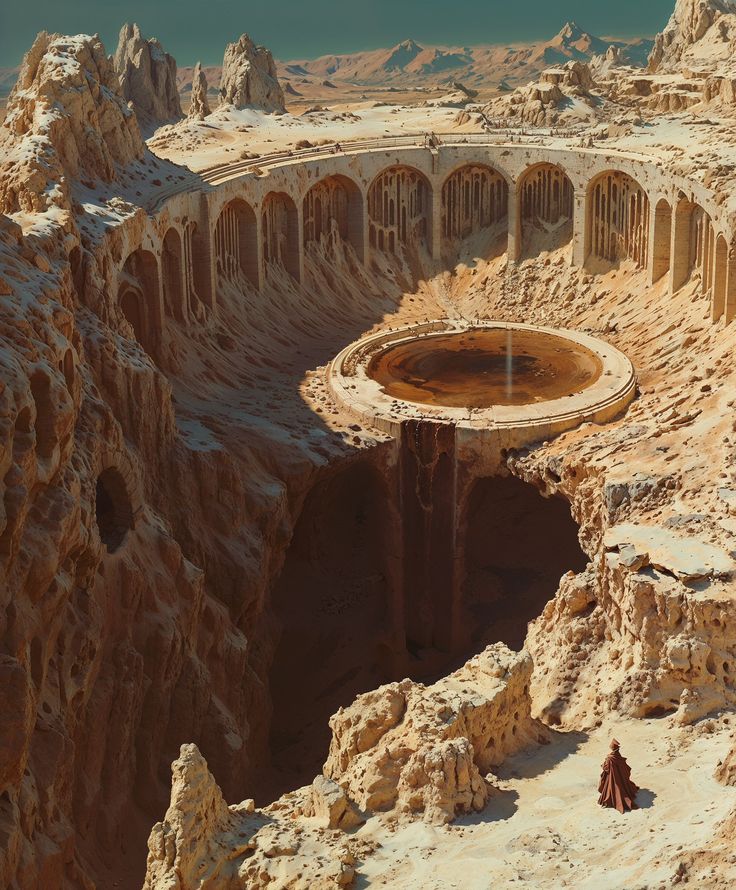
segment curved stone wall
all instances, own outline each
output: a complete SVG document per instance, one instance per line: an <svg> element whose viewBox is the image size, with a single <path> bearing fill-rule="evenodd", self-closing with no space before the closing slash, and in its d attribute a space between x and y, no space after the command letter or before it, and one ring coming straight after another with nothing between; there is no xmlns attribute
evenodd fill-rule
<svg viewBox="0 0 736 890"><path fill-rule="evenodd" d="M736 318L736 243L724 207L704 186L667 173L647 157L589 149L555 149L537 145L460 143L429 147L413 144L383 149L377 144L313 156L259 159L259 166L242 172L239 164L216 169L212 185L203 177L201 190L164 195L135 238L118 234L120 262L113 285L126 303L119 304L142 344L153 352L168 318L191 323L203 309L215 310L218 281L243 278L258 289L280 267L299 283L303 277L305 251L323 237L342 238L366 265L374 252L392 253L407 245L416 245L439 265L444 248L487 227L506 227L509 262L523 258L523 225L542 223L551 227L572 216L572 265L585 266L592 257L613 264L629 259L645 270L651 285L666 275L671 295L696 278L699 293L710 302L712 320Z"/></svg>

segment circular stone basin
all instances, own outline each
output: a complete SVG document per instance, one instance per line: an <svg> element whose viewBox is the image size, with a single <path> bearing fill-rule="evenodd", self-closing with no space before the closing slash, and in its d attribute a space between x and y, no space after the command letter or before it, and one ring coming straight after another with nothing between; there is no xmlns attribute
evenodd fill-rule
<svg viewBox="0 0 736 890"><path fill-rule="evenodd" d="M595 382L603 372L603 362L594 352L582 345L547 332L531 329L491 328L462 331L415 339L388 347L371 358L366 369L367 375L378 383L387 395L410 402L454 408L489 408L495 405L528 405L578 393Z"/></svg>
<svg viewBox="0 0 736 890"><path fill-rule="evenodd" d="M477 433L493 447L512 448L543 440L586 423L607 423L621 414L635 396L636 382L633 366L628 358L609 344L581 332L499 322L446 320L423 322L408 328L378 331L343 349L326 370L326 383L334 403L364 425L400 438L405 422L429 421L453 425L464 442Z"/></svg>

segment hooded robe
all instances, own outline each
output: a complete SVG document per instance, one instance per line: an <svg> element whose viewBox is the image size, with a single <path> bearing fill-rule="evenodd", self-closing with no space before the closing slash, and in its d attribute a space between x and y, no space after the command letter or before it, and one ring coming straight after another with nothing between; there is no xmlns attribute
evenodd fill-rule
<svg viewBox="0 0 736 890"><path fill-rule="evenodd" d="M631 780L631 769L619 751L619 743L614 739L611 743L611 750L602 765L602 771L599 786L599 805L606 807L614 807L621 813L636 808L635 798L639 789Z"/></svg>

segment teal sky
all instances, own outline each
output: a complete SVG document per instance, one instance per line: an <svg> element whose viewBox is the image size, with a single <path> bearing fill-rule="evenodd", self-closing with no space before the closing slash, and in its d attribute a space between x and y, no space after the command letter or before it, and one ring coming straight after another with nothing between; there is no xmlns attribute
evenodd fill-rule
<svg viewBox="0 0 736 890"><path fill-rule="evenodd" d="M674 7L674 0L477 0L248 0L23 0L0 0L0 67L18 64L39 29L65 33L100 33L109 53L113 53L121 24L137 20L146 36L157 36L182 66L199 60L208 65L221 62L225 44L247 31L256 42L267 45L280 58L309 58L328 53L338 53L389 46L410 36L421 43L472 45L549 38L570 18L595 35L620 36L652 35L664 25Z"/></svg>

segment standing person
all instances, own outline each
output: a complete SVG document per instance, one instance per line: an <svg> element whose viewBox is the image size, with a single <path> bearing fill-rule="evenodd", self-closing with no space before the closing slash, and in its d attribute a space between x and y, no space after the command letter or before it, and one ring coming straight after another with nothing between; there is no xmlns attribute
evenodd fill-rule
<svg viewBox="0 0 736 890"><path fill-rule="evenodd" d="M620 753L620 743L614 738L610 744L610 751L602 765L602 771L599 786L599 804L604 807L614 807L621 813L637 808L635 800L639 787L631 781L631 769L628 765L626 760Z"/></svg>

